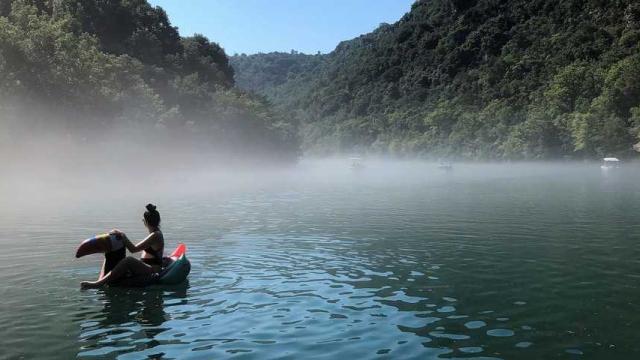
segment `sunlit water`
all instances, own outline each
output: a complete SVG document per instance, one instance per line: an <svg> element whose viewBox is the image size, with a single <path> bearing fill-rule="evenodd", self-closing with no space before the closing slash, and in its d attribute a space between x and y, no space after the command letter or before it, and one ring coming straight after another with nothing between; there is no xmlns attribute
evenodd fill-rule
<svg viewBox="0 0 640 360"><path fill-rule="evenodd" d="M364 170L352 171L345 162L333 162L320 165L305 163L296 169L266 174L246 174L232 182L192 183L186 177L157 194L126 194L104 197L98 192L81 202L60 198L44 200L42 207L4 209L0 221L0 358L5 359L112 359L206 359L235 357L244 359L491 358L511 359L586 358L640 358L640 295L640 173L630 168L603 174L597 165L455 165L452 172L439 171L434 164L369 164ZM101 257L73 258L76 244L90 235L117 227L139 239L145 234L140 220L143 207L149 200L158 203L169 248L179 241L187 242L192 269L188 284L166 288L79 290L79 281L96 278Z"/></svg>

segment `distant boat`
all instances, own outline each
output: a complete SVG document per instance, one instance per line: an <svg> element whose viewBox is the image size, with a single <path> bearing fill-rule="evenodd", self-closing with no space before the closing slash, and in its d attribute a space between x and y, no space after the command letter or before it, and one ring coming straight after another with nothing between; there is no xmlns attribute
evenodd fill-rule
<svg viewBox="0 0 640 360"><path fill-rule="evenodd" d="M357 157L351 157L349 160L351 161L350 168L353 170L361 170L365 168L361 158Z"/></svg>
<svg viewBox="0 0 640 360"><path fill-rule="evenodd" d="M599 167L603 170L615 169L620 167L620 160L616 158L612 157L606 157L608 158L603 158L603 164Z"/></svg>
<svg viewBox="0 0 640 360"><path fill-rule="evenodd" d="M440 161L440 163L438 165L438 169L439 169L447 171L452 170L453 167L452 166L451 162L447 161Z"/></svg>

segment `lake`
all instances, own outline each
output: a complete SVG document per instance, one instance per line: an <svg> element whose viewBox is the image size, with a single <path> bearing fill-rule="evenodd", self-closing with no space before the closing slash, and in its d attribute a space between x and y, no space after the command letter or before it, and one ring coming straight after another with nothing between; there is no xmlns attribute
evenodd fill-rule
<svg viewBox="0 0 640 360"><path fill-rule="evenodd" d="M181 174L132 185L110 186L108 181L84 185L77 179L25 185L15 181L4 184L4 196L12 195L0 208L0 325L0 359L200 359L223 358L258 359L342 358L447 359L575 359L640 358L640 216L640 172L633 166L603 173L597 164L455 164L452 171L439 170L434 163L366 161L363 169L352 171L347 161L304 162L291 169L225 174ZM179 242L186 242L192 267L188 283L179 286L142 289L111 288L81 291L78 282L96 278L102 258L97 255L74 259L75 248L81 240L116 227L138 240L146 234L140 218L147 202L157 203L169 252Z"/></svg>

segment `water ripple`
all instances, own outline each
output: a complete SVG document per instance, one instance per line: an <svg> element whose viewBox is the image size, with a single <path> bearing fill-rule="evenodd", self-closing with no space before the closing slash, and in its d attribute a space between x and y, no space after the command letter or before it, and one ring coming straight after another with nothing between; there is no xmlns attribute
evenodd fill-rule
<svg viewBox="0 0 640 360"><path fill-rule="evenodd" d="M188 242L192 269L189 282L177 287L78 291L78 280L97 277L99 258L72 259L72 249L98 227L111 228L113 221L144 234L120 205L65 213L34 219L13 217L10 223L0 218L1 239L11 250L0 254L0 278L2 282L1 337L9 358L42 358L55 353L64 358L138 359L143 358L186 359L242 357L259 359L336 358L472 358L539 359L560 357L637 358L640 354L635 341L639 320L636 302L640 250L635 244L640 234L634 215L640 210L640 185L624 185L624 191L589 175L568 181L555 171L528 179L486 174L472 180L440 179L425 175L424 182L408 181L393 186L377 180L366 182L345 178L336 183L297 184L283 181L284 188L245 191L212 198L167 199L166 238Z"/></svg>

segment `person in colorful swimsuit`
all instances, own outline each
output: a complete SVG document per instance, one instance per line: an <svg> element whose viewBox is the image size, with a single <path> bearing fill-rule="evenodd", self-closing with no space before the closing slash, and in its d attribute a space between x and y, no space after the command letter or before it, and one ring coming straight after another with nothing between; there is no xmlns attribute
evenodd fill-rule
<svg viewBox="0 0 640 360"><path fill-rule="evenodd" d="M151 282L157 277L163 266L164 237L160 229L160 215L155 205L149 203L146 207L146 211L143 216L143 222L149 231L149 235L144 239L136 244L133 244L128 238L125 233L115 229L109 232L121 241L124 246L119 252L123 251L125 247L132 253L143 251L140 260L130 256L120 260L114 267L113 262L106 258L100 278L95 282L85 281L81 282L81 288L95 288L100 287L106 284L116 284L122 280L134 278L138 279L142 282ZM113 255L115 260L123 255L117 253Z"/></svg>

